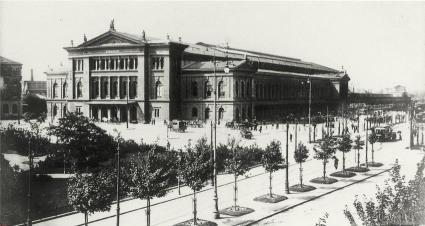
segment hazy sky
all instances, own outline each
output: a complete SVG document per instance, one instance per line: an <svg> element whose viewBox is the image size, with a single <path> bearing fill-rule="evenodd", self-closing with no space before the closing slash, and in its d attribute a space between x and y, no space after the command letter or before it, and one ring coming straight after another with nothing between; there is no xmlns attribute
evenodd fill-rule
<svg viewBox="0 0 425 226"><path fill-rule="evenodd" d="M82 42L84 33L90 39L108 30L110 21L114 17L116 30L131 33L140 34L144 28L148 36L164 38L168 32L174 40L181 36L184 41L193 43L200 41L218 44L228 42L231 47L243 48L294 57L339 69L343 65L351 77L351 83L357 90L361 88L376 91L399 84L404 85L411 91L425 90L425 2L240 2L107 2L103 1L83 2L0 2L0 55L23 63L23 77L28 80L30 68L34 68L36 79L45 79L44 72L48 65L55 66L67 61L67 54L63 47L69 46L71 38L76 45Z"/></svg>

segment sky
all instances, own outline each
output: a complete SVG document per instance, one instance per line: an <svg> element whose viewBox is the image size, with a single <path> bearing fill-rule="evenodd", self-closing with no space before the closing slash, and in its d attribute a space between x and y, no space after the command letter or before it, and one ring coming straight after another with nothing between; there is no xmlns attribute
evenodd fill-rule
<svg viewBox="0 0 425 226"><path fill-rule="evenodd" d="M145 30L147 36L164 38L169 34L173 40L182 37L184 42L195 43L199 41L215 44L223 44L228 42L230 47L242 48L293 57L338 69L344 68L351 78L350 87L354 87L355 91L366 90L377 92L396 85L404 85L410 92L425 91L425 2L384 2L380 1L366 2L270 2L240 1L224 2L216 1L186 2L174 1L170 2L112 1L52 1L48 2L0 1L0 55L22 63L23 67L22 73L24 81L30 79L30 68L34 69L35 80L45 80L44 72L49 67L58 67L61 63L68 64L67 53L63 48L69 46L72 39L75 45L82 43L84 33L89 40L107 31L111 20L115 19L115 27L117 31L140 34Z"/></svg>

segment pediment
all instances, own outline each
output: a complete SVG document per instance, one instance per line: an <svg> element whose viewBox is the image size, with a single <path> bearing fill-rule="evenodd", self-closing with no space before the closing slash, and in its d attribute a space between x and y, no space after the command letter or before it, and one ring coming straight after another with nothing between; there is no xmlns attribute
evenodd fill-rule
<svg viewBox="0 0 425 226"><path fill-rule="evenodd" d="M141 44L142 42L135 37L131 37L128 35L112 31L109 31L105 33L87 41L78 46L79 47L86 47L107 46L113 46L126 45L137 44Z"/></svg>

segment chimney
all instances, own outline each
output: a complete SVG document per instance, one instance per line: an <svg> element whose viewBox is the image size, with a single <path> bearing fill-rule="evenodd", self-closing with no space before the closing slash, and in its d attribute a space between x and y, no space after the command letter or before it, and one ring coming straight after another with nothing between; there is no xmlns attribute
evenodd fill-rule
<svg viewBox="0 0 425 226"><path fill-rule="evenodd" d="M30 80L33 81L34 81L33 73L33 69L31 67L30 74L31 76Z"/></svg>
<svg viewBox="0 0 425 226"><path fill-rule="evenodd" d="M71 42L71 47L74 47L74 43L72 39Z"/></svg>
<svg viewBox="0 0 425 226"><path fill-rule="evenodd" d="M166 36L167 41L168 40L170 40L170 35L168 33Z"/></svg>
<svg viewBox="0 0 425 226"><path fill-rule="evenodd" d="M182 42L182 38L180 37L178 38L179 42Z"/></svg>

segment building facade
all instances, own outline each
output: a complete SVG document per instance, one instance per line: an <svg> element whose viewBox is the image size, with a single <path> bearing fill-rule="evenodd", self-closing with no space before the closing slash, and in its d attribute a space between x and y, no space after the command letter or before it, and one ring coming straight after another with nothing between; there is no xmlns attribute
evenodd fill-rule
<svg viewBox="0 0 425 226"><path fill-rule="evenodd" d="M97 120L112 121L148 122L152 120L170 120L174 119L197 120L213 120L215 98L217 102L216 114L218 118L223 121L279 118L288 113L305 113L308 106L310 81L312 88L312 110L319 111L326 107L336 109L347 97L349 79L346 73L312 63L305 62L297 59L226 47L224 48L201 43L191 44L172 40L168 37L164 40L148 37L142 32L140 36L116 31L112 25L109 31L79 45L64 48L69 52L70 69L51 70L47 71L47 98L49 117L61 117L68 111L76 111Z"/></svg>
<svg viewBox="0 0 425 226"><path fill-rule="evenodd" d="M21 72L22 68L22 64L18 62L5 58L0 56L0 70L1 68L0 77L0 88L1 96L0 98L1 102L0 106L1 118L2 120L7 119L17 119L21 114L22 103L21 102L21 84L22 76Z"/></svg>

